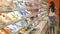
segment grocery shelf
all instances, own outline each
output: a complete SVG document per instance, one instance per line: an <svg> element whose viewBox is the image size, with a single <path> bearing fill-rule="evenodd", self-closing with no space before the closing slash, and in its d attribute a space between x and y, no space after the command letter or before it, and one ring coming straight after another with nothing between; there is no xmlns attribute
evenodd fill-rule
<svg viewBox="0 0 60 34"><path fill-rule="evenodd" d="M17 0L18 1L29 2L40 2L42 0ZM15 1L16 1L16 0L12 0Z"/></svg>
<svg viewBox="0 0 60 34"><path fill-rule="evenodd" d="M19 32L22 28L26 28L30 26L28 25L34 24L32 23L36 21L34 20L25 26L14 32L14 34L16 33L20 33ZM29 29L32 30L34 28ZM27 30L27 32L28 32L28 31Z"/></svg>
<svg viewBox="0 0 60 34"><path fill-rule="evenodd" d="M42 34L43 31L47 23L48 20L48 16L47 16L47 7L46 6L47 6L47 1L46 0L12 0L14 6L12 7L12 9L4 6L5 8L2 8L3 10L0 10L0 13L10 13L10 12L14 12L11 15L13 15L12 17L17 16L16 19L15 18L12 18L14 20L10 21L9 22L4 24L4 23L0 23L0 29L4 29L4 27L7 27L9 30L11 30L9 34L16 34L17 33L18 34L21 31L21 29L23 29L23 28L25 29L25 28L28 28L26 29L27 31L24 33L23 34L29 34L32 30L35 29L36 27L38 27L39 31L40 34ZM19 17L22 15L22 18L20 20ZM40 9L41 11L38 10ZM18 12L21 11L21 12ZM10 15L10 14L7 14ZM20 1L22 1L20 2ZM5 9L5 8L7 8ZM28 10L26 11L26 10ZM17 11L15 12L15 11ZM29 11L27 12L27 11ZM14 15L13 14L14 13ZM32 19L32 18L34 18ZM25 19L27 19L25 20ZM28 20L26 21L26 20ZM10 2L9 3L10 3ZM7 5L7 4L6 4ZM13 7L14 7L14 8ZM36 9L36 10L35 10ZM24 11L25 11L25 12ZM20 14L19 13L20 13ZM10 17L10 16L9 16ZM4 17L5 18L5 17ZM3 20L3 19L2 20ZM6 20L7 21L7 20ZM11 26L12 25L12 26ZM30 28L29 28L30 27Z"/></svg>
<svg viewBox="0 0 60 34"><path fill-rule="evenodd" d="M2 27L1 25L0 29L11 24L13 24L17 22L21 21L21 19L17 20L15 20L8 22L10 23L2 24Z"/></svg>
<svg viewBox="0 0 60 34"><path fill-rule="evenodd" d="M16 19L18 20L13 20L7 23L2 25L1 23L0 29L11 24L13 24L17 22L21 21L21 19ZM38 12L34 12L36 13L33 13L33 15L25 16L26 17L31 18L29 17L35 16L39 13ZM31 23L26 26L26 27L31 24L33 23Z"/></svg>
<svg viewBox="0 0 60 34"><path fill-rule="evenodd" d="M0 13L7 13L15 11L18 11L26 9L26 10L35 9L39 9L41 7L24 7L26 6L18 8L14 9L14 8L11 10L6 9L8 10L0 10Z"/></svg>
<svg viewBox="0 0 60 34"><path fill-rule="evenodd" d="M13 20L5 24L4 24L1 26L2 28L8 25L13 24L17 22L21 21L21 19L16 19L18 20ZM37 12L34 13L28 16L23 16L27 18L28 17L29 18L33 16L35 16L39 13Z"/></svg>
<svg viewBox="0 0 60 34"><path fill-rule="evenodd" d="M30 17L35 16L39 13L37 12L35 13L34 13L31 15L25 17Z"/></svg>
<svg viewBox="0 0 60 34"><path fill-rule="evenodd" d="M45 21L40 21L40 24L37 24L41 26L40 27L39 33L43 32L42 31L45 27L45 25L49 22ZM36 26L32 28L25 33L23 34L27 34L31 32ZM42 25L42 29L41 27ZM43 17L43 19L44 19L44 18Z"/></svg>
<svg viewBox="0 0 60 34"><path fill-rule="evenodd" d="M28 34L36 27L34 27L30 29L23 34Z"/></svg>
<svg viewBox="0 0 60 34"><path fill-rule="evenodd" d="M37 7L22 7L20 8L19 8L11 10L0 10L0 13L7 13L15 11L19 11L25 9L29 10L30 9L40 9Z"/></svg>
<svg viewBox="0 0 60 34"><path fill-rule="evenodd" d="M41 32L41 34L44 34L46 33L49 27L48 22L47 22L45 26ZM43 32L44 32L45 33L43 33Z"/></svg>
<svg viewBox="0 0 60 34"><path fill-rule="evenodd" d="M28 34L34 29L35 29L36 26L34 26L34 27L25 32L24 34ZM43 26L42 27L42 29L40 26L41 30L40 28L39 33L41 33L47 23L46 21ZM43 23L42 21L40 24L41 26Z"/></svg>
<svg viewBox="0 0 60 34"><path fill-rule="evenodd" d="M26 10L35 9L39 9L41 7L32 7L22 6L24 7L20 7L12 10L14 11L18 11L26 9Z"/></svg>
<svg viewBox="0 0 60 34"><path fill-rule="evenodd" d="M7 13L12 12L12 10L0 10L0 13Z"/></svg>
<svg viewBox="0 0 60 34"><path fill-rule="evenodd" d="M39 30L40 34L41 34L42 31L47 23L47 21L43 22L43 21L39 24L40 26L40 32Z"/></svg>

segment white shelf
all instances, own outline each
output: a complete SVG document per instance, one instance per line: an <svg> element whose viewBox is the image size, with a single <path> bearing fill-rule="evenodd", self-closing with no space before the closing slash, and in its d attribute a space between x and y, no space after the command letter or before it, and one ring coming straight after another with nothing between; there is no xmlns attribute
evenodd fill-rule
<svg viewBox="0 0 60 34"><path fill-rule="evenodd" d="M26 9L28 10L31 9L39 9L41 7L32 7L22 6L24 7L20 7L12 10L20 10L18 11Z"/></svg>
<svg viewBox="0 0 60 34"><path fill-rule="evenodd" d="M0 27L0 29L7 26L11 24L17 23L18 22L22 20L20 18L19 20L15 20L11 21L10 22L5 24Z"/></svg>
<svg viewBox="0 0 60 34"><path fill-rule="evenodd" d="M28 34L36 27L34 27L30 29L23 34Z"/></svg>
<svg viewBox="0 0 60 34"><path fill-rule="evenodd" d="M12 12L12 10L0 10L0 13L7 13Z"/></svg>
<svg viewBox="0 0 60 34"><path fill-rule="evenodd" d="M32 22L28 24L25 26L24 26L13 33L16 34L14 33L19 33L19 32L22 28L27 27L33 23L34 20L35 21L34 19ZM31 31L33 29L32 27Z"/></svg>
<svg viewBox="0 0 60 34"><path fill-rule="evenodd" d="M39 24L40 26L40 32L39 30L40 34L41 34L42 31L47 23L47 21L43 22L43 21Z"/></svg>
<svg viewBox="0 0 60 34"><path fill-rule="evenodd" d="M39 24L40 26L39 34L40 33L41 33L43 29L47 23L47 21L43 22L43 21ZM32 28L25 32L24 34L29 34L36 26Z"/></svg>
<svg viewBox="0 0 60 34"><path fill-rule="evenodd" d="M12 34L14 34L19 33L19 32L22 28L27 27L31 24L32 24L32 21L29 25L28 23L27 25L20 28L14 32L9 33Z"/></svg>
<svg viewBox="0 0 60 34"><path fill-rule="evenodd" d="M30 2L40 2L42 0L17 0L18 1ZM13 1L17 1L15 0L13 0Z"/></svg>

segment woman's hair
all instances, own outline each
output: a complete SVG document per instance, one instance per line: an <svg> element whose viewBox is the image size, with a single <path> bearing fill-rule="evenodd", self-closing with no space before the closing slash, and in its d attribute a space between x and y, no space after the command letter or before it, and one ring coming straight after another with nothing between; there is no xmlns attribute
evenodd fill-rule
<svg viewBox="0 0 60 34"><path fill-rule="evenodd" d="M55 9L55 5L53 1L51 1L50 4L50 8L52 12L56 12L54 11Z"/></svg>

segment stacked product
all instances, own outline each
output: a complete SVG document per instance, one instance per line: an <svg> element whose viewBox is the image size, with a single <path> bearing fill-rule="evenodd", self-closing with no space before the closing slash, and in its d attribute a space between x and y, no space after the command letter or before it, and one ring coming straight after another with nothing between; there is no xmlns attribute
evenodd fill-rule
<svg viewBox="0 0 60 34"><path fill-rule="evenodd" d="M1 4L0 3L1 8L3 6L1 5L6 6L13 8L13 12L7 13L0 13L0 23L3 27L1 27L0 32L0 34L30 34L28 33L33 34L32 32L34 32L32 31L36 32L38 29L40 34L42 30L46 24L48 19L47 14L47 8L45 7L46 5L45 4L41 4L41 2L42 1L38 0L34 1L36 0L30 1L26 0L28 1L20 0L0 0L3 2L0 2ZM3 8L5 9L7 7ZM37 3L37 1L38 1L38 2ZM3 3L4 2L6 3ZM12 4L12 5L11 6L11 4ZM1 23L2 23L3 24L1 24ZM35 31L34 30L35 28ZM37 33L35 33L35 34L36 34Z"/></svg>

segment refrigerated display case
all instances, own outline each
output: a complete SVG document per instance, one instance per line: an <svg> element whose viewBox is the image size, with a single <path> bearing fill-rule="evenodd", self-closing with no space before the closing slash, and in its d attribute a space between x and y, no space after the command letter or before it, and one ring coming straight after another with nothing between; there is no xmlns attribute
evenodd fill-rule
<svg viewBox="0 0 60 34"><path fill-rule="evenodd" d="M0 32L1 34L32 34L32 32L35 32L35 34L36 34L36 32L37 32L37 34L45 34L47 30L49 25L48 25L48 21L49 19L48 19L48 12L47 12L47 0L0 0L1 2L0 8L1 10L0 10L0 24L1 26L0 26ZM33 30L35 29L36 31ZM10 9L7 8L10 8ZM11 9L11 11L10 10ZM4 3L3 3L4 2ZM39 30L39 31L38 31ZM37 31L38 31L38 32ZM44 33L43 32L44 32ZM34 33L33 34L34 34Z"/></svg>

